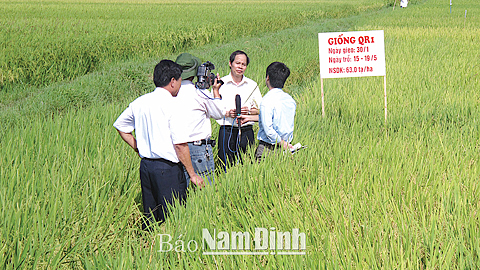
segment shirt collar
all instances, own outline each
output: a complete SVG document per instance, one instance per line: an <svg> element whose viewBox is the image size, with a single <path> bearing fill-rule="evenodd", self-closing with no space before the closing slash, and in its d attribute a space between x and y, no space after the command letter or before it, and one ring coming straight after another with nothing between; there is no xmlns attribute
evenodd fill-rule
<svg viewBox="0 0 480 270"><path fill-rule="evenodd" d="M164 88L160 87L156 87L156 90L155 88L154 93L163 95L167 94L171 97L172 97L171 93L169 91Z"/></svg>
<svg viewBox="0 0 480 270"><path fill-rule="evenodd" d="M194 83L192 81L188 80L182 80L181 85L194 85Z"/></svg>
<svg viewBox="0 0 480 270"><path fill-rule="evenodd" d="M247 83L247 82L245 75L242 76L242 81L238 84L233 81L233 78L230 72L225 78L223 81L226 83L231 83L237 86L239 86L245 83Z"/></svg>
<svg viewBox="0 0 480 270"><path fill-rule="evenodd" d="M279 88L271 88L273 89L269 90L269 94L271 91L272 94L276 93L283 92L283 90Z"/></svg>

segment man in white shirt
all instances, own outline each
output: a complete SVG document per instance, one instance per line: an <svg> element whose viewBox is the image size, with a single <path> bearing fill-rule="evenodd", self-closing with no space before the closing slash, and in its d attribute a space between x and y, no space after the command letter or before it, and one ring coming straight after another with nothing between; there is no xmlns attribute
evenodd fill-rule
<svg viewBox="0 0 480 270"><path fill-rule="evenodd" d="M173 204L175 198L182 202L186 199L186 181L182 164L184 165L192 180L198 186L203 187L203 179L195 174L191 163L187 141L182 124L171 120L175 110L173 97L177 95L181 85L181 76L182 70L180 66L171 60L161 60L154 69L154 81L156 88L153 92L144 95L134 100L124 112L119 116L114 125L123 140L138 153L142 159L140 165L140 174L144 212L147 221L142 225L145 230L154 221L163 222L166 216L167 204ZM131 133L135 130L135 136Z"/></svg>
<svg viewBox="0 0 480 270"><path fill-rule="evenodd" d="M252 127L254 123L250 121L240 126L241 135L238 139L239 129L236 119L236 94L240 95L241 103L241 115L258 115L259 111L258 108L263 98L256 82L243 75L250 61L246 53L239 50L232 53L229 60L229 65L231 70L230 74L222 78L224 84L220 89L220 94L226 111L227 117L216 122L220 125L218 140L218 156L225 166L233 164L239 157L239 150L245 152L248 146L254 145L254 133Z"/></svg>
<svg viewBox="0 0 480 270"><path fill-rule="evenodd" d="M259 121L259 129L257 137L259 141L259 145L256 150L255 156L258 161L269 152L282 147L286 150L290 150L294 147L289 143L293 140L294 120L296 108L296 103L291 96L282 90L286 80L290 74L290 70L284 63L278 62L274 62L267 67L266 74L266 84L269 91L263 98L260 108L260 116L254 116L249 115L245 116L241 116L242 122L251 121Z"/></svg>
<svg viewBox="0 0 480 270"><path fill-rule="evenodd" d="M219 89L221 84L216 82L212 85L213 95L206 89L197 88L193 82L193 80L201 63L200 59L188 53L182 53L177 57L176 61L182 68L182 81L180 90L176 98L177 106L176 117L178 122L184 123L186 131L188 135L188 143L191 160L195 173L208 180L210 184L213 184L215 167L213 151L212 149L215 145L215 140L211 139L211 127L210 118L221 119L225 116L225 111L220 103ZM187 188L189 184L189 177L187 173ZM218 74L217 81L219 81Z"/></svg>

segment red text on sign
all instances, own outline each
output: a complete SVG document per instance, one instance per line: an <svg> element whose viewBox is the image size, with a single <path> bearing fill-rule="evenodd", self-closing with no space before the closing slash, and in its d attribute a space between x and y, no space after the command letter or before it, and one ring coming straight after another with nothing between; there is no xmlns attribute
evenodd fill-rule
<svg viewBox="0 0 480 270"><path fill-rule="evenodd" d="M355 37L347 37L342 35L344 34L342 34L337 37L333 38L329 38L327 42L328 42L329 45L339 45L354 44L358 42L359 45L374 43L374 37L372 36L362 36L358 37L358 39Z"/></svg>

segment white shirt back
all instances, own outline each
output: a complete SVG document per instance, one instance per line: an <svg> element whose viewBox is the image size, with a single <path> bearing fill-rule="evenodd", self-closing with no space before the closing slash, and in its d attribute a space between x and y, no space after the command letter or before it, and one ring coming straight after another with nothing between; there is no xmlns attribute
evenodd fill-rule
<svg viewBox="0 0 480 270"><path fill-rule="evenodd" d="M197 89L191 80L183 80L180 90L176 97L174 99L176 104L173 118L175 123L183 123L188 142L201 140L209 138L211 135L211 125L210 118L218 119L222 119L225 114L225 111L219 99L214 99L209 91Z"/></svg>
<svg viewBox="0 0 480 270"><path fill-rule="evenodd" d="M157 87L153 92L143 95L132 102L129 106L118 118L114 123L114 127L120 131L130 133L135 129L135 135L140 156L153 159L162 158L174 162L179 162L174 147L174 143L182 143L182 131L180 125L173 125L172 119L172 115L174 111L174 106L173 98L168 90Z"/></svg>

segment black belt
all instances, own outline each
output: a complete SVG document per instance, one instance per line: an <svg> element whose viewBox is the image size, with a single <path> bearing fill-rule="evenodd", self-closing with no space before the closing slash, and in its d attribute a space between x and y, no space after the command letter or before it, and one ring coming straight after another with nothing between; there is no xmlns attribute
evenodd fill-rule
<svg viewBox="0 0 480 270"><path fill-rule="evenodd" d="M179 165L181 163L176 163L166 159L162 158L148 158L145 157L141 158L149 161L157 161L169 164L171 166Z"/></svg>
<svg viewBox="0 0 480 270"><path fill-rule="evenodd" d="M263 145L267 148L272 150L280 147L280 145L278 144L272 144L265 142L261 140L259 140L259 144Z"/></svg>
<svg viewBox="0 0 480 270"><path fill-rule="evenodd" d="M196 141L188 142L191 143L194 145L199 146L208 144L212 146L213 148L216 144L216 141L210 138L206 139L204 139Z"/></svg>
<svg viewBox="0 0 480 270"><path fill-rule="evenodd" d="M225 125L224 126L220 126L227 130L238 130L238 127L233 126L229 126ZM252 130L252 125L246 125L248 126L244 126L240 128L243 131L248 130Z"/></svg>

